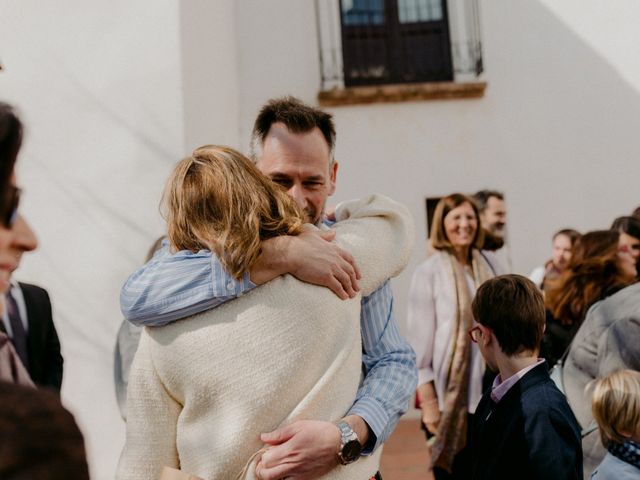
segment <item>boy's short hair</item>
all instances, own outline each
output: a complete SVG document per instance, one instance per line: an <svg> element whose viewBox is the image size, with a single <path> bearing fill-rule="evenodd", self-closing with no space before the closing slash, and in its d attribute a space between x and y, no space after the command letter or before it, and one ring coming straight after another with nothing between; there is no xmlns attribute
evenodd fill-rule
<svg viewBox="0 0 640 480"><path fill-rule="evenodd" d="M617 371L603 378L597 379L593 382L594 387L592 399L592 413L598 424L602 441L606 448L610 442L622 443L627 439L619 433L624 431L634 435L640 428L640 372L626 369Z"/></svg>
<svg viewBox="0 0 640 480"><path fill-rule="evenodd" d="M536 285L524 276L512 274L495 277L485 282L479 287L472 304L473 315L476 321L492 330L503 352L509 356L528 350L538 350L543 335L546 317L543 297Z"/></svg>

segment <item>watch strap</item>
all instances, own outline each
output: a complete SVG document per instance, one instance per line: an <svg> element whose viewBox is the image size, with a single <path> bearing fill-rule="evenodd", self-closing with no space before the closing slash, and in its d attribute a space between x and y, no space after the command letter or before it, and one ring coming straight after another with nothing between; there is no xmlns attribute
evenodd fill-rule
<svg viewBox="0 0 640 480"><path fill-rule="evenodd" d="M345 455L345 447L348 443L353 442L359 442L359 438L355 432L348 423L344 421L339 421L336 425L340 431L341 437L340 447L338 452L338 456L339 460L342 465L346 465L355 461L359 457L359 453L355 458L347 458L347 455Z"/></svg>

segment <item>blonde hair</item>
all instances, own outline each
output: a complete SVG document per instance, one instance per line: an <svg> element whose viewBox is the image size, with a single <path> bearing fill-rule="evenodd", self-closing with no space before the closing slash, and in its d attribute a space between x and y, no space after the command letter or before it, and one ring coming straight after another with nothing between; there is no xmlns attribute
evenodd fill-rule
<svg viewBox="0 0 640 480"><path fill-rule="evenodd" d="M620 432L636 433L640 427L640 372L626 369L617 371L603 378L593 381L592 413L599 426L602 442L606 447L610 442L623 443L626 439Z"/></svg>
<svg viewBox="0 0 640 480"><path fill-rule="evenodd" d="M195 150L192 155L179 162L169 178L163 200L163 213L168 225L168 238L173 249L196 251L207 249L215 253L226 270L236 278L241 278L243 274L253 266L261 251L261 241L280 235L296 235L302 232L303 217L295 202L275 184L261 173L249 159L229 147L207 145Z"/></svg>
<svg viewBox="0 0 640 480"><path fill-rule="evenodd" d="M475 202L468 196L458 193L454 193L440 199L436 206L432 221L429 239L430 246L437 250L451 250L453 246L447 236L444 226L444 219L450 211L466 203L472 207L477 223L477 228L471 246L481 250L484 242L484 234L480 222L480 218L478 208Z"/></svg>

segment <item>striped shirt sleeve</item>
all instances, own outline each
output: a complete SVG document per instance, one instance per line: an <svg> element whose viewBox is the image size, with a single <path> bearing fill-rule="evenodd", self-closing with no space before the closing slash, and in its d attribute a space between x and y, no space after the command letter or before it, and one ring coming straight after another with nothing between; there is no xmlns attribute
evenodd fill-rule
<svg viewBox="0 0 640 480"><path fill-rule="evenodd" d="M364 450L364 454L370 453L387 440L395 428L400 418L406 411L417 384L417 371L414 351L401 335L393 315L393 296L389 279L381 287L363 300L361 314L361 325L363 352L363 365L364 379L357 393L355 402L348 414L361 416L367 423L375 436L375 441L370 441Z"/></svg>
<svg viewBox="0 0 640 480"><path fill-rule="evenodd" d="M161 326L171 322L215 307L242 294L255 287L246 272L241 280L236 280L222 268L216 257L208 249L197 252L181 251L171 255L168 245L164 245L151 260L128 278L121 290L120 299L121 310L125 318L135 325L144 326Z"/></svg>

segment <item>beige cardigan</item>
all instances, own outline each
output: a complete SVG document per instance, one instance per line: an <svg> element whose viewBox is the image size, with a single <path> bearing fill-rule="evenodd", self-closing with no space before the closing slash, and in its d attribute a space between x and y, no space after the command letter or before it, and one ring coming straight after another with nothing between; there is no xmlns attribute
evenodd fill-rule
<svg viewBox="0 0 640 480"><path fill-rule="evenodd" d="M447 254L442 251L436 251L425 261L418 266L414 272L409 293L407 325L410 343L415 352L419 378L418 385L433 381L437 395L440 412L444 410L444 403L448 374L447 370L453 351L453 342L456 328L457 302L455 286L450 278L451 267L447 259ZM482 395L482 380L485 369L485 364L477 344L471 342L471 361L467 405L469 413L474 413ZM476 288L472 276L466 271L467 282L474 295ZM492 269L497 270L490 264Z"/></svg>
<svg viewBox="0 0 640 480"><path fill-rule="evenodd" d="M297 420L308 419L335 421L343 417L352 404L359 384L361 368L360 297L346 301L339 300L329 289L306 284L286 274L220 307L161 328L145 329L131 371L129 384L127 436L116 478L123 480L135 479L156 480L164 466L174 467L206 479L233 480L262 445L258 435ZM342 205L336 210L338 219L347 218L336 224L337 242L353 255L362 272L362 295L369 295L388 278L398 274L407 263L414 237L411 217L404 207L384 197L374 196ZM376 453L345 467L339 466L321 478L365 480L377 472L380 452L379 448ZM252 463L246 478L254 479Z"/></svg>

